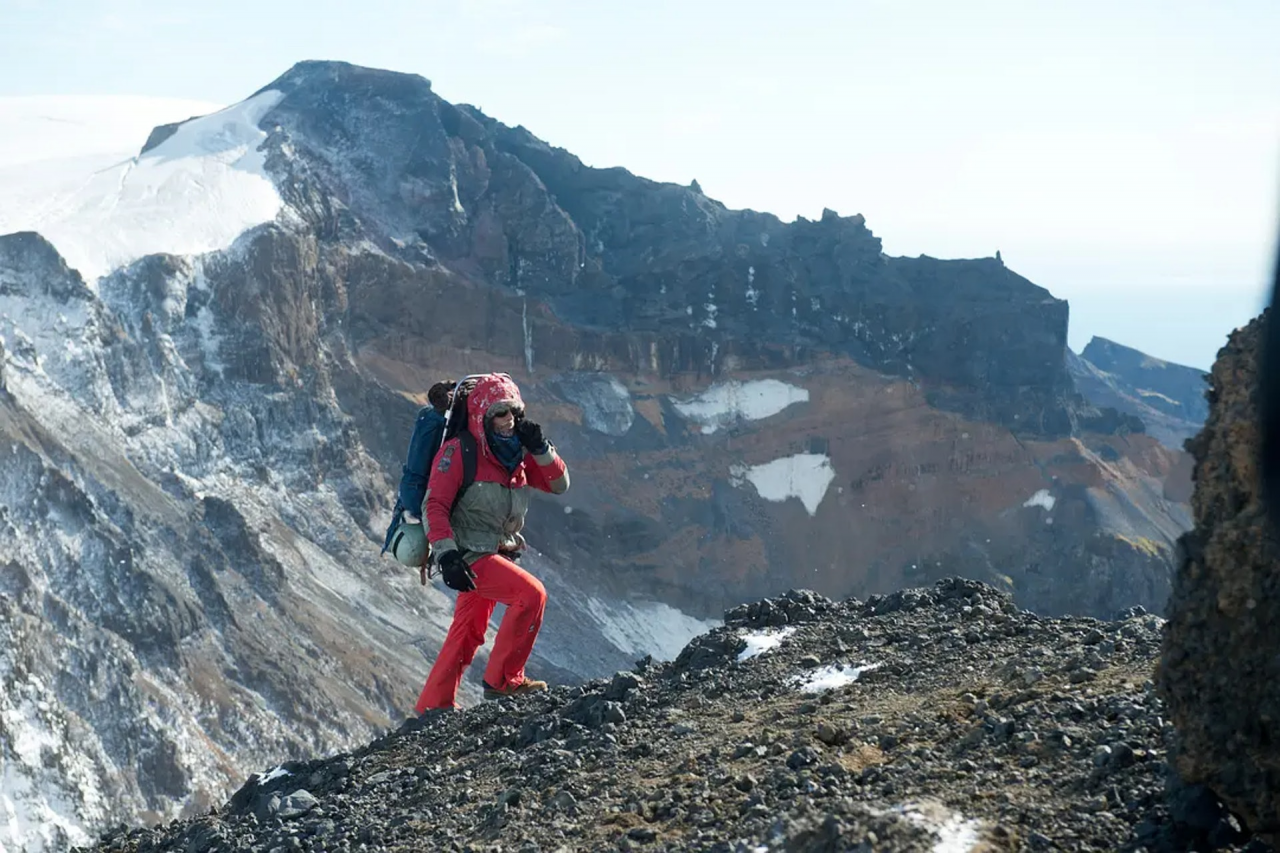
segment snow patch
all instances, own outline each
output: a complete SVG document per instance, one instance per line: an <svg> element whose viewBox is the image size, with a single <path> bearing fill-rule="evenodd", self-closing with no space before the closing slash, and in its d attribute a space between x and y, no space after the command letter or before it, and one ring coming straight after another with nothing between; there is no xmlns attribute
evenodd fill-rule
<svg viewBox="0 0 1280 853"><path fill-rule="evenodd" d="M743 633L742 637L748 645L739 654L737 658L739 662L745 661L758 656L779 646L785 638L795 633L795 627L788 627L775 631L767 629Z"/></svg>
<svg viewBox="0 0 1280 853"><path fill-rule="evenodd" d="M217 374L221 377L225 373L226 364L222 361L220 352L221 346L221 337L215 329L215 321L213 313L209 306L205 305L198 310L193 319L191 325L200 341L203 358L203 365L206 370Z"/></svg>
<svg viewBox="0 0 1280 853"><path fill-rule="evenodd" d="M754 286L755 274L755 270L754 266L748 266L747 288L745 292L745 297L747 302L754 310L758 308L759 291Z"/></svg>
<svg viewBox="0 0 1280 853"><path fill-rule="evenodd" d="M460 201L457 180L456 170L451 167L450 176L450 181L453 195L454 211L459 214L465 215L465 210Z"/></svg>
<svg viewBox="0 0 1280 853"><path fill-rule="evenodd" d="M674 660L691 640L718 626L719 622L698 619L660 602L627 602L607 603L591 596L587 602L587 609L598 622L601 632L608 641L627 654L639 656L650 654L661 660Z"/></svg>
<svg viewBox="0 0 1280 853"><path fill-rule="evenodd" d="M687 401L673 401L674 408L683 416L702 424L702 434L712 434L720 428L742 420L760 420L781 412L789 406L810 400L808 390L773 379L742 381L735 380L714 385Z"/></svg>
<svg viewBox="0 0 1280 853"><path fill-rule="evenodd" d="M804 453L782 458L757 466L733 466L730 470L730 483L738 487L744 482L751 482L762 499L777 502L783 502L792 497L798 498L811 516L815 514L835 476L835 472L827 455Z"/></svg>
<svg viewBox="0 0 1280 853"><path fill-rule="evenodd" d="M97 770L87 751L67 747L71 740L53 691L34 675L8 685L3 684L14 672L5 666L0 676L0 708L0 731L6 736L0 740L0 851L7 849L34 851L65 849L68 845L88 845L92 840L84 825L101 823L107 816L108 804L96 778Z"/></svg>
<svg viewBox="0 0 1280 853"><path fill-rule="evenodd" d="M709 302L704 304L704 309L707 314L702 323L703 326L714 329L718 326L715 318L718 311L718 306L713 303Z"/></svg>
<svg viewBox="0 0 1280 853"><path fill-rule="evenodd" d="M1030 498L1025 502L1022 507L1029 507L1038 506L1042 507L1047 511L1052 511L1056 503L1056 498L1052 496L1048 489L1040 489Z"/></svg>
<svg viewBox="0 0 1280 853"><path fill-rule="evenodd" d="M284 768L283 765L278 765L266 773L261 775L258 781L259 785L268 783L280 777L292 775L291 772Z"/></svg>
<svg viewBox="0 0 1280 853"><path fill-rule="evenodd" d="M924 802L905 806L898 810L910 821L931 831L937 835L937 839L931 849L931 853L971 853L980 843L981 822L975 819L966 818L961 814L950 810L938 803Z"/></svg>
<svg viewBox="0 0 1280 853"><path fill-rule="evenodd" d="M794 677L793 682L802 692L817 693L838 688L856 682L863 673L879 668L880 664L863 662L857 665L829 665L817 668L810 673Z"/></svg>
<svg viewBox="0 0 1280 853"><path fill-rule="evenodd" d="M1178 401L1162 393L1153 390L1143 389L1135 389L1138 394L1144 398L1154 398L1159 399L1170 405L1175 406L1181 405Z"/></svg>
<svg viewBox="0 0 1280 853"><path fill-rule="evenodd" d="M265 170L265 154L257 149L268 135L256 125L284 96L273 89L212 114L183 123L167 140L146 153L83 176L81 185L42 206L24 211L5 224L9 230L37 230L53 243L63 257L91 284L105 274L146 255L161 252L182 255L194 255L228 248L237 237L252 227L274 220L285 204Z"/></svg>
<svg viewBox="0 0 1280 853"><path fill-rule="evenodd" d="M534 354L531 327L528 316L528 312L527 297L522 300L522 325L525 363L526 371L531 374L533 373L533 364Z"/></svg>
<svg viewBox="0 0 1280 853"><path fill-rule="evenodd" d="M974 819L968 819L959 814L955 814L944 823L934 827L939 837L933 848L931 853L968 853L977 847L980 841L979 829L980 823Z"/></svg>

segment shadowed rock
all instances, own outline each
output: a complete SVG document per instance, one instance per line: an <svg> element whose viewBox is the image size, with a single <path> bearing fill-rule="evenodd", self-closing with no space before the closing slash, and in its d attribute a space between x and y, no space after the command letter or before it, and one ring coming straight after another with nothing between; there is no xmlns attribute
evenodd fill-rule
<svg viewBox="0 0 1280 853"><path fill-rule="evenodd" d="M1259 445L1257 385L1259 356L1269 312L1232 334L1211 372L1210 413L1204 430L1188 444L1195 459L1194 529L1180 540L1186 554L1175 580L1160 670L1160 686L1179 734L1178 769L1185 781L1207 785L1258 832L1280 835L1280 539L1263 512L1256 459Z"/></svg>

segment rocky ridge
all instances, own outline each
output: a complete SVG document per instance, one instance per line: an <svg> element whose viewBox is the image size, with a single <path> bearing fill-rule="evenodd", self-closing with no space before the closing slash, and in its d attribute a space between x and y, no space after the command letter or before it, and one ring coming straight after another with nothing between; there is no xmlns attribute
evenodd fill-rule
<svg viewBox="0 0 1280 853"><path fill-rule="evenodd" d="M118 829L92 849L149 853L195 849L523 851L620 850L713 851L717 853L860 850L1269 850L1203 788L1167 785L1171 729L1151 680L1163 620L1136 610L1111 623L1085 618L1044 619L1017 608L1008 596L984 584L949 577L928 588L836 602L803 590L741 606L725 614L725 625L695 639L671 662L640 660L634 669L541 696L485 703L459 712L428 712L355 752L290 762L249 780L225 805L203 817L150 829Z"/></svg>
<svg viewBox="0 0 1280 853"><path fill-rule="evenodd" d="M1099 407L1112 407L1119 411L1141 419L1147 432L1169 447L1182 448L1185 441L1200 432L1208 415L1206 396L1206 374L1201 370L1161 360L1104 338L1093 337L1079 356L1067 350L1067 364L1077 387L1084 396Z"/></svg>
<svg viewBox="0 0 1280 853"><path fill-rule="evenodd" d="M279 98L266 115L268 164L286 201L325 242L371 242L388 256L419 266L415 272L386 270L424 301L415 311L395 303L381 317L391 330L408 331L429 322L438 341L479 348L552 371L592 369L628 374L713 376L804 365L825 356L844 355L870 368L923 382L932 404L1038 436L1065 436L1082 429L1142 431L1139 421L1097 410L1076 394L1063 360L1068 305L993 259L888 258L863 216L824 211L820 219L784 223L771 214L729 209L696 189L646 180L621 168L591 169L570 153L466 106L443 101L425 78L332 62L301 62L254 95ZM478 285L498 286L518 310L519 326L467 316L455 330L430 318L434 310L447 310L448 289L469 290ZM360 323L352 333L358 341L374 328Z"/></svg>

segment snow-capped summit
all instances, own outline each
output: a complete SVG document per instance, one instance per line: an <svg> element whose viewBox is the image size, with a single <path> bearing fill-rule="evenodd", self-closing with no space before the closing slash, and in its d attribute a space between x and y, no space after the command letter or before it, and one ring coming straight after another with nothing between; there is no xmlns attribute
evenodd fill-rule
<svg viewBox="0 0 1280 853"><path fill-rule="evenodd" d="M149 254L195 255L226 248L247 229L274 219L284 204L264 169L265 153L259 149L267 134L258 128L263 116L282 96L277 92L264 92L236 105L179 124L170 136L146 151L82 174L73 188L63 184L38 204L28 200L25 210L11 210L3 219L8 229L37 231L53 243L72 268L77 269L91 286L104 275ZM39 182L28 183L28 197ZM40 172L52 169L47 163Z"/></svg>

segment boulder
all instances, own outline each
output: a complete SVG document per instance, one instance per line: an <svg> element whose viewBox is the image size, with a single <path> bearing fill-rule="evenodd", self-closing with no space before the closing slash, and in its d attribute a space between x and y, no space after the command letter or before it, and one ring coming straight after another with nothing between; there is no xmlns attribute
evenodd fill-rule
<svg viewBox="0 0 1280 853"><path fill-rule="evenodd" d="M1180 539L1183 555L1167 611L1168 619L1158 680L1179 738L1176 767L1184 782L1207 785L1258 834L1280 836L1280 532L1267 521L1260 498L1257 461L1260 433L1257 423L1258 364L1267 313L1231 335L1211 371L1208 420L1202 432L1187 444L1195 459L1193 507L1195 528Z"/></svg>

